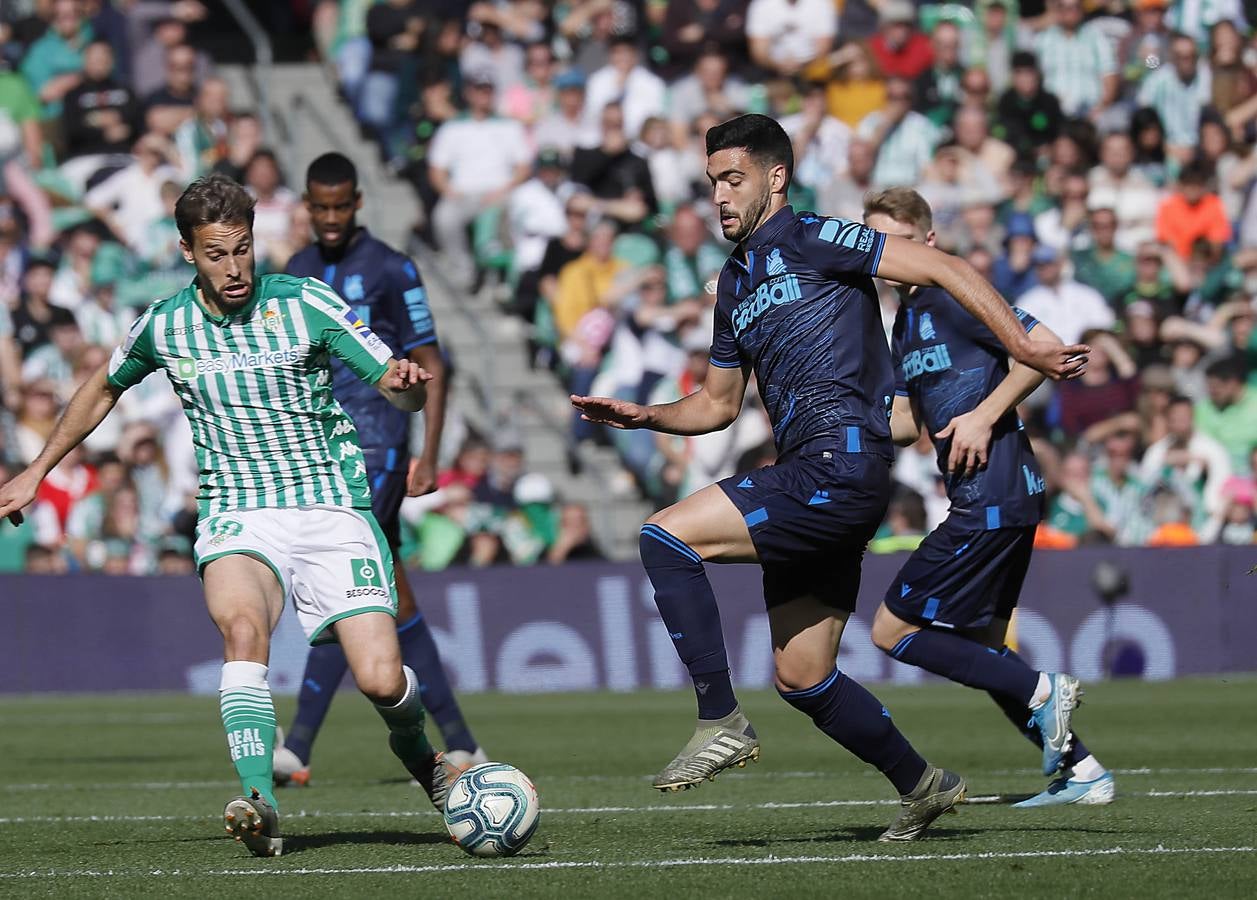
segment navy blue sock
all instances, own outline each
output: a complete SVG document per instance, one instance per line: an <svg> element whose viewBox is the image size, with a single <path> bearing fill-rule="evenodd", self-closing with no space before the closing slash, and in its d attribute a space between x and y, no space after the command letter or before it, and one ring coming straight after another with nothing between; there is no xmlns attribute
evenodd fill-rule
<svg viewBox="0 0 1257 900"><path fill-rule="evenodd" d="M1039 672L1031 668L1019 657L1004 655L982 644L959 635L931 629L923 629L905 636L887 653L894 658L970 687L1006 694L1026 707L1033 698L1039 679Z"/></svg>
<svg viewBox="0 0 1257 900"><path fill-rule="evenodd" d="M1030 723L1032 714L1027 705L1019 703L1006 695L994 692L988 693L1010 721L1023 735L1041 750L1043 745L1042 737L1037 728ZM1070 767L1088 756L1090 752L1074 730L1072 746L1065 756L1065 766ZM1006 646L1000 652L1001 656L1018 661L1025 664L1024 660L1012 649Z"/></svg>
<svg viewBox="0 0 1257 900"><path fill-rule="evenodd" d="M413 619L397 627L403 663L414 671L418 680L419 694L423 705L440 729L446 749L475 752L477 744L462 716L442 664L437 647L422 613L417 613Z"/></svg>
<svg viewBox="0 0 1257 900"><path fill-rule="evenodd" d="M641 530L639 543L642 562L655 591L655 602L682 661L686 666L694 682L700 719L720 719L730 714L737 705L730 677L718 606L700 556L686 544L657 525L647 524Z"/></svg>
<svg viewBox="0 0 1257 900"><path fill-rule="evenodd" d="M785 701L810 717L818 728L863 761L874 766L890 780L899 794L908 794L916 788L927 768L927 763L913 748L893 723L887 710L874 696L854 680L835 669L833 673L820 683L808 689L790 692L778 691Z"/></svg>
<svg viewBox="0 0 1257 900"><path fill-rule="evenodd" d="M339 644L331 643L318 645L310 649L298 697L297 709L291 729L285 735L284 745L295 754L303 763L308 765L311 757L313 743L321 727L336 692L348 668L347 660Z"/></svg>

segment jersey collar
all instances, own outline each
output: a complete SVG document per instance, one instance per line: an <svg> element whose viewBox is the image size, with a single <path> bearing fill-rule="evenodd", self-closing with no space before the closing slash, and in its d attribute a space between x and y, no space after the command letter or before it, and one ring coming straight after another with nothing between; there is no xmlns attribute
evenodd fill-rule
<svg viewBox="0 0 1257 900"><path fill-rule="evenodd" d="M754 266L754 259L756 251L776 241L781 235L795 220L795 213L791 205L786 205L766 221L741 243L731 258L748 273Z"/></svg>
<svg viewBox="0 0 1257 900"><path fill-rule="evenodd" d="M210 312L202 299L199 286L199 279L194 279L189 288L194 303L200 310L207 320L219 326L247 320L251 315L258 304L260 296L260 277L255 273L255 280L252 294L248 302L238 311L223 315L216 315Z"/></svg>

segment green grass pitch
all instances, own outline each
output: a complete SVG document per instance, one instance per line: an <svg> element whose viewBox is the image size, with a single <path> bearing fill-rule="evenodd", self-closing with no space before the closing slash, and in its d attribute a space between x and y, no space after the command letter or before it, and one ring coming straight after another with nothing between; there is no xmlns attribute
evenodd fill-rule
<svg viewBox="0 0 1257 900"><path fill-rule="evenodd" d="M1113 682L1089 686L1076 726L1104 762L1118 773L1119 800L1111 806L1018 811L1007 800L1042 788L1037 751L1016 734L985 695L948 685L876 690L926 757L964 773L977 800L1003 795L1002 802L968 803L915 844L887 846L874 841L894 812L890 787L768 692L742 698L763 740L763 761L686 793L663 796L651 791L648 779L689 736L693 697L678 693L466 697L465 712L492 757L516 764L535 779L543 805L540 828L523 854L511 860L474 861L452 845L421 793L407 784L385 746L383 725L360 697L348 692L338 697L315 753L312 786L279 793L287 850L279 860L254 859L222 834L221 807L236 791L213 698L164 695L0 699L0 895L66 897L326 896L467 897L884 897L1254 897L1257 886L1257 677L1245 676L1156 683ZM280 722L290 719L293 700L280 700Z"/></svg>

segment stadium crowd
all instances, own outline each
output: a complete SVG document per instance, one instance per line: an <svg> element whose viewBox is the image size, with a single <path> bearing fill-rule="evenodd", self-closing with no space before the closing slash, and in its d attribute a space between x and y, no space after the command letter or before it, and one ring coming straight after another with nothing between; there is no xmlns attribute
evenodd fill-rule
<svg viewBox="0 0 1257 900"><path fill-rule="evenodd" d="M426 211L415 236L439 248L446 288L490 291L520 322L533 359L573 390L659 403L696 390L706 374L715 278L729 250L714 226L704 171L706 128L742 110L774 114L796 143L794 206L858 220L869 189L913 184L933 204L937 244L970 260L1008 299L1036 315L1068 342L1083 339L1095 349L1084 379L1038 390L1021 410L1049 482L1049 512L1038 539L1047 548L1103 541L1126 546L1253 542L1257 515L1257 76L1257 4L1235 0L985 0L921 5L908 0L324 0L311 6L313 41L382 159L413 183ZM56 0L5 4L0 43L0 482L37 452L69 395L124 336L137 308L184 285L192 273L178 251L172 203L188 180L213 170L237 176L256 196L259 265L273 272L309 240L308 220L253 114L236 110L206 55L189 44L187 28L207 13L197 0ZM0 529L0 569L37 571L188 572L195 475L191 445L174 395L156 380L126 394L117 413L49 478L26 526ZM469 434L434 498L408 502L404 556L418 567L597 558L586 509L560 500L510 442L492 447ZM574 418L571 441L613 442L640 492L661 505L730 473L772 461L771 432L751 393L749 410L726 432L694 438L599 432ZM947 507L933 449L925 437L896 461L897 493L874 551L913 547ZM888 330L899 301L887 290L880 297Z"/></svg>

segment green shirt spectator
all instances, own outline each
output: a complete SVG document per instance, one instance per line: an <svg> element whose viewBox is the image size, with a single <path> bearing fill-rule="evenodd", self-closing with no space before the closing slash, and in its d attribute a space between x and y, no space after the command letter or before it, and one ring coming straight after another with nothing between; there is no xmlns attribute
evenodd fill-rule
<svg viewBox="0 0 1257 900"><path fill-rule="evenodd" d="M1199 431L1222 444L1229 454L1234 471L1241 474L1248 473L1250 455L1257 442L1257 389L1246 385L1247 368L1242 357L1236 355L1215 361L1206 368L1206 384L1208 397L1198 402L1195 409L1195 423Z"/></svg>
<svg viewBox="0 0 1257 900"><path fill-rule="evenodd" d="M83 50L93 37L93 29L80 13L79 4L68 0L59 0L54 5L53 18L47 31L30 47L21 63L21 71L42 103L43 118L60 117L63 96L80 83L83 66Z"/></svg>
<svg viewBox="0 0 1257 900"><path fill-rule="evenodd" d="M1135 287L1135 268L1134 259L1131 255L1115 249L1103 250L1097 246L1087 250L1073 252L1072 257L1076 280L1097 290L1113 308L1120 309L1124 298Z"/></svg>
<svg viewBox="0 0 1257 900"><path fill-rule="evenodd" d="M0 71L0 162L17 157L24 148L31 162L38 162L43 135L39 132L40 106L28 83L20 74L9 71Z"/></svg>

